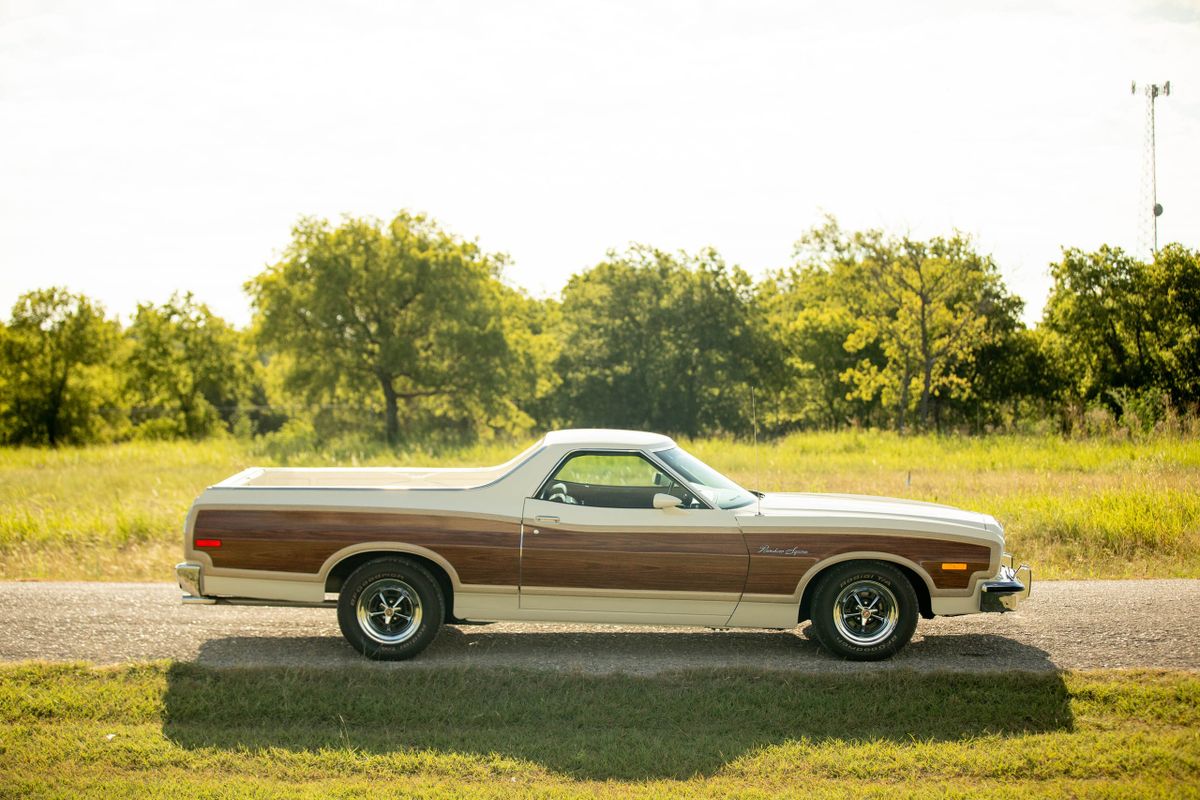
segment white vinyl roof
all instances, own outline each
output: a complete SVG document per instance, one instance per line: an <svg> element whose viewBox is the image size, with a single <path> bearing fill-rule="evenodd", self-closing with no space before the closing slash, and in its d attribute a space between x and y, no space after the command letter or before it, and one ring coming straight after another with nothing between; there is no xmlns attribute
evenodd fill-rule
<svg viewBox="0 0 1200 800"><path fill-rule="evenodd" d="M544 438L545 445L559 445L571 447L620 448L658 450L675 446L675 442L669 437L660 434L637 431L610 429L570 429L548 432Z"/></svg>

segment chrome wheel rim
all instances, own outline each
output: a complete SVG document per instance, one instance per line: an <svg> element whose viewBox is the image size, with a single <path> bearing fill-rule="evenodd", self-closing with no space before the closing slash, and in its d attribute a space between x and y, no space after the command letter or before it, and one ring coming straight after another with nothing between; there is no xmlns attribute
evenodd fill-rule
<svg viewBox="0 0 1200 800"><path fill-rule="evenodd" d="M370 639L380 644L394 645L409 640L420 627L422 616L421 602L418 594L410 585L400 579L384 578L369 584L359 595L356 607L357 619L361 629Z"/></svg>
<svg viewBox="0 0 1200 800"><path fill-rule="evenodd" d="M895 594L885 585L875 580L858 580L842 589L833 605L833 620L838 633L852 644L859 646L870 646L885 641L896 629L898 621L898 604Z"/></svg>

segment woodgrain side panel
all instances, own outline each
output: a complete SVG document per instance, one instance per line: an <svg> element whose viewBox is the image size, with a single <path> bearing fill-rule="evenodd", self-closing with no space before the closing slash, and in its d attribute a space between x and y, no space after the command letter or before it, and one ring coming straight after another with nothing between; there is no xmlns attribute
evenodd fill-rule
<svg viewBox="0 0 1200 800"><path fill-rule="evenodd" d="M801 577L813 566L817 563L818 558L807 556L761 556L752 554L749 560L749 573L747 577L745 592L749 594L768 594L791 595L796 589Z"/></svg>
<svg viewBox="0 0 1200 800"><path fill-rule="evenodd" d="M413 545L431 550L451 564L464 584L622 590L724 592L787 596L794 593L802 577L817 562L846 553L865 551L893 553L926 569L938 591L967 590L973 575L989 567L992 552L987 545L902 535L879 535L857 532L747 532L719 529L687 533L655 530L591 531L559 529L542 525L535 536L527 532L522 564L520 523L476 517L395 512L286 509L201 509L197 513L193 537L222 539L222 547L204 550L216 568L316 574L331 555L351 545L379 541ZM966 570L942 570L942 563L966 563Z"/></svg>
<svg viewBox="0 0 1200 800"><path fill-rule="evenodd" d="M422 546L442 556L454 567L463 583L517 586L519 578L520 523L468 517L382 512L351 512L302 510L201 510L197 514L193 538L221 538L222 547L205 550L216 568L268 570L317 574L327 559L342 548L359 543L384 541Z"/></svg>
<svg viewBox="0 0 1200 800"><path fill-rule="evenodd" d="M541 525L536 536L527 531L522 569L522 585L537 587L716 592L741 592L745 581L747 566L747 555L740 531L681 533L665 533L658 531L587 532L555 529Z"/></svg>
<svg viewBox="0 0 1200 800"><path fill-rule="evenodd" d="M749 594L793 594L803 576L816 562L845 553L868 551L892 553L922 566L929 574L936 588L940 590L960 590L968 588L970 578L975 572L988 569L992 552L987 545L896 535L874 535L855 533L818 533L754 532L745 534L746 545L750 555L749 571L745 591ZM941 564L945 562L966 563L968 569L961 571L942 571Z"/></svg>

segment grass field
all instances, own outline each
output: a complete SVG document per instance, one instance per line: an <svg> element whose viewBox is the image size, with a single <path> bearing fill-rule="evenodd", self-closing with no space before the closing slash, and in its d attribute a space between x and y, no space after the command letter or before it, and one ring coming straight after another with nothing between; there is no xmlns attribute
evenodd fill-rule
<svg viewBox="0 0 1200 800"><path fill-rule="evenodd" d="M489 797L708 797L901 798L914 797L1200 797L1200 674L1149 671L973 674L855 673L847 675L698 670L648 677L488 669L408 670L399 665L321 671L302 668L225 670L165 662L111 667L33 664L0 665L0 797ZM1066 441L1047 438L958 439L849 433L800 435L762 446L711 440L689 443L690 450L754 488L890 494L957 504L996 514L1008 527L1009 545L1047 577L1200 576L1200 442L1184 439ZM134 443L101 448L0 451L0 578L169 579L185 509L202 487L249 465L278 463L251 443L227 440L202 443ZM506 460L522 442L434 454L291 453L288 464L486 464Z"/></svg>
<svg viewBox="0 0 1200 800"><path fill-rule="evenodd" d="M1067 440L1049 437L956 438L849 432L795 435L762 445L757 452L743 441L703 440L687 444L696 454L752 489L881 494L944 502L994 514L1007 526L1008 548L1035 566L1039 578L1200 577L1200 440L1185 438ZM180 550L180 530L187 507L202 488L247 466L279 463L247 441L219 440L206 442L129 443L88 449L0 449L0 579L46 579L169 580ZM515 442L440 453L304 453L287 455L289 464L460 465L500 463L529 443Z"/></svg>
<svg viewBox="0 0 1200 800"><path fill-rule="evenodd" d="M288 669L218 670L166 662L110 668L31 664L0 666L0 792L7 796L120 797L136 796L433 797L495 797L517 793L539 797L792 796L817 797L1175 797L1200 796L1200 676L1149 672L972 675L896 673L825 676L741 671L691 672L648 678L539 673L508 670Z"/></svg>

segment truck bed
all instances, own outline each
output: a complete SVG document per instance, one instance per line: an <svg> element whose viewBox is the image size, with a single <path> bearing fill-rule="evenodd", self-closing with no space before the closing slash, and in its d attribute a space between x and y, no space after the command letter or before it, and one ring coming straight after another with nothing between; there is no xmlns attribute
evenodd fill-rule
<svg viewBox="0 0 1200 800"><path fill-rule="evenodd" d="M462 490L481 487L496 482L510 473L540 447L540 441L504 464L486 467L440 468L405 468L383 467L348 468L302 468L254 467L244 470L217 484L212 488L362 488L408 490Z"/></svg>
<svg viewBox="0 0 1200 800"><path fill-rule="evenodd" d="M443 469L419 468L250 468L218 484L218 488L282 488L293 487L316 488L373 488L402 490L423 489L470 489L491 483L506 474L508 469L492 468Z"/></svg>

